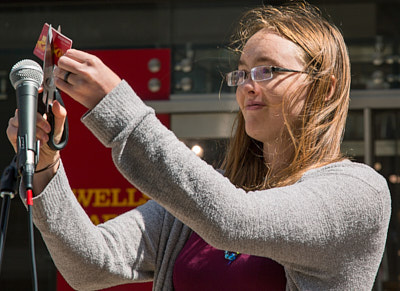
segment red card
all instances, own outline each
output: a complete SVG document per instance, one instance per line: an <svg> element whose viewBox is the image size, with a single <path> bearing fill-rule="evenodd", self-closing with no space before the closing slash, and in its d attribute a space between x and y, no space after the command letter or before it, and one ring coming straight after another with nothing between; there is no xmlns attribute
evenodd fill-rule
<svg viewBox="0 0 400 291"><path fill-rule="evenodd" d="M53 52L53 60L54 64L57 64L59 59L66 51L72 47L72 40L62 34L56 30L52 26L53 44L54 49ZM41 33L34 49L33 53L43 61L44 59L45 50L47 37L49 26L49 24L45 23L42 29Z"/></svg>

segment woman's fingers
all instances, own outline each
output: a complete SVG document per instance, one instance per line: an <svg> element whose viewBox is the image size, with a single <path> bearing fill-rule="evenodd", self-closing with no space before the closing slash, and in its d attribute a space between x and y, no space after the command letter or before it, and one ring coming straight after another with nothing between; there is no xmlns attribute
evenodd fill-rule
<svg viewBox="0 0 400 291"><path fill-rule="evenodd" d="M116 86L118 85L121 79L96 56L78 50L70 49L58 60L58 67L53 71L56 78L56 86L77 101L89 109L93 108L96 104ZM66 79L65 77L68 71L70 73Z"/></svg>
<svg viewBox="0 0 400 291"><path fill-rule="evenodd" d="M60 142L63 132L64 128L64 124L66 119L67 113L66 109L57 101L53 101L52 111L54 115L54 128L55 126L54 132L55 142L58 143Z"/></svg>
<svg viewBox="0 0 400 291"><path fill-rule="evenodd" d="M49 133L51 129L50 125L43 116L38 113L37 112L36 127L36 139L40 140L41 145L42 144L46 144L49 138L48 137L48 133ZM18 110L16 110L14 116L9 119L7 130L6 129L7 136L15 151L17 151L17 141L19 124L18 119Z"/></svg>
<svg viewBox="0 0 400 291"><path fill-rule="evenodd" d="M74 68L77 64L81 63L90 62L90 60L95 56L93 55L88 53L80 50L74 49L69 49L63 56L67 57L71 61L75 61L75 63L73 62L68 62L64 63L61 65L63 69L70 70ZM69 64L73 67L68 67L67 64ZM75 71L74 71L75 73L77 72Z"/></svg>

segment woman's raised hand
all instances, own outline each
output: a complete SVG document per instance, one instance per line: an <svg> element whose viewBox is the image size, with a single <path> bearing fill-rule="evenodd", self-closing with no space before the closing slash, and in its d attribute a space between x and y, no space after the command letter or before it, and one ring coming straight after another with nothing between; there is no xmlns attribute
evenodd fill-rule
<svg viewBox="0 0 400 291"><path fill-rule="evenodd" d="M70 48L58 61L58 66L54 72L56 79L55 83L57 87L87 108L92 109L106 95L115 87L118 85L121 79L97 57L88 53Z"/></svg>

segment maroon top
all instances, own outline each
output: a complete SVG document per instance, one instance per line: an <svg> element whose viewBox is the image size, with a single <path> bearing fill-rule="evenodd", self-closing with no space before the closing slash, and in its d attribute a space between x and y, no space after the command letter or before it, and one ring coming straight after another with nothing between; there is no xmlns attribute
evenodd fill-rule
<svg viewBox="0 0 400 291"><path fill-rule="evenodd" d="M285 290L286 284L286 280L284 268L273 260L263 257L252 256L244 254L239 254L233 262L225 259L225 251L217 249L209 245L199 236L194 231L178 256L174 265L173 278L174 287L176 291L189 290L193 291L200 290L227 290L231 291L236 290L272 290L276 291L281 290Z"/></svg>

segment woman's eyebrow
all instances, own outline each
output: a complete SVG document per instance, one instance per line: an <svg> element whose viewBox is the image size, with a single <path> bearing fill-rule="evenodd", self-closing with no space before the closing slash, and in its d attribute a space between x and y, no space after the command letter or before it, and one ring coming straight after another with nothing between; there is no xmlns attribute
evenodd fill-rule
<svg viewBox="0 0 400 291"><path fill-rule="evenodd" d="M255 62L256 64L261 63L265 63L267 65L278 65L278 63L274 60L267 56L262 56L257 58L256 57ZM239 59L238 66L245 66L246 64L245 60Z"/></svg>
<svg viewBox="0 0 400 291"><path fill-rule="evenodd" d="M276 64L276 61L267 56L263 56L261 57L260 57L256 59L256 63L268 63L269 65Z"/></svg>

